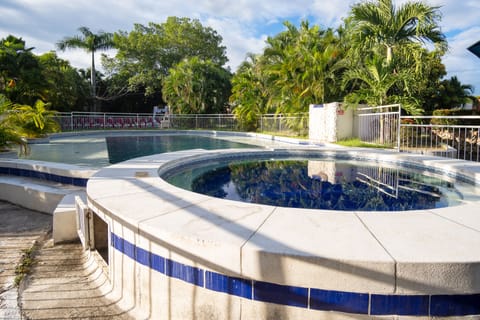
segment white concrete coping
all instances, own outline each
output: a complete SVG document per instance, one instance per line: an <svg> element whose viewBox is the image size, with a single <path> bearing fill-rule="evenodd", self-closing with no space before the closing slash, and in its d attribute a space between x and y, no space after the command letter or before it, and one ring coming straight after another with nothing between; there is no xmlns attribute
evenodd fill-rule
<svg viewBox="0 0 480 320"><path fill-rule="evenodd" d="M94 169L91 169L74 165L52 162L34 160L18 159L0 159L0 167L9 168L21 169L50 174L52 174L64 177L78 178L83 179L87 179L94 174L98 170Z"/></svg>
<svg viewBox="0 0 480 320"><path fill-rule="evenodd" d="M130 160L99 170L87 183L88 206L154 242L170 244L172 248L180 248L182 253L175 258L181 263L182 256L188 256L185 263L195 260L199 266L232 276L287 285L332 290L386 294L463 294L480 293L480 201L469 201L457 206L430 210L399 212L353 212L297 209L245 203L214 198L180 189L159 178L159 174L193 161L243 155L277 155L273 150L190 150L144 157ZM281 150L282 153L298 154L316 152L328 155L374 161L397 163L440 172L449 176L459 176L480 185L480 164L465 161L368 149Z"/></svg>

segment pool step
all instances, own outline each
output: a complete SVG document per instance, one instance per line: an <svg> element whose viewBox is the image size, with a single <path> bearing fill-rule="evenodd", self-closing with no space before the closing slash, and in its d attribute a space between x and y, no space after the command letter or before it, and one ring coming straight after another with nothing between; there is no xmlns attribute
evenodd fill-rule
<svg viewBox="0 0 480 320"><path fill-rule="evenodd" d="M79 187L53 182L31 178L6 175L0 175L0 200L4 200L21 206L25 208L42 212L52 214L59 203L67 194L76 193L80 193L85 190L83 187Z"/></svg>
<svg viewBox="0 0 480 320"><path fill-rule="evenodd" d="M97 170L58 163L18 159L0 159L0 199L33 210L53 215L53 238L55 243L78 240L75 204L75 196L79 196L84 202L86 198L85 188L87 181Z"/></svg>
<svg viewBox="0 0 480 320"><path fill-rule="evenodd" d="M87 179L94 174L96 170L58 163L37 161L18 159L0 159L0 200L4 200L17 205L45 213L52 214L65 195L73 193L80 193L85 190Z"/></svg>

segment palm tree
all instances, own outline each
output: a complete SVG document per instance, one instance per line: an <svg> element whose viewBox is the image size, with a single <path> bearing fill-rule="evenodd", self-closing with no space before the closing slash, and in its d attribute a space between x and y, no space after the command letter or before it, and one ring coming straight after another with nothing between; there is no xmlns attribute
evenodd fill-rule
<svg viewBox="0 0 480 320"><path fill-rule="evenodd" d="M421 114L423 110L419 109L416 99L407 95L399 96L391 94L392 89L398 84L402 84L406 85L412 74L405 70L398 72L392 72L393 68L393 63L387 63L383 57L375 56L371 59L366 59L364 67L356 69L348 69L343 76L343 83L344 89L350 82L355 81L360 84L360 88L353 92L347 95L345 99L347 103L352 103L357 104L361 102L367 103L368 105L379 106L391 103L402 103L402 107L409 113L415 115ZM380 115L380 132L379 143L383 144L387 141L391 140L390 131L384 115Z"/></svg>
<svg viewBox="0 0 480 320"><path fill-rule="evenodd" d="M453 76L449 79L442 80L439 86L437 94L435 98L435 107L438 108L450 109L453 108L461 108L468 100L475 101L475 97L472 96L474 89L472 85L464 84L461 83L456 76Z"/></svg>
<svg viewBox="0 0 480 320"><path fill-rule="evenodd" d="M46 134L60 131L60 125L55 119L57 112L47 108L51 105L40 100L37 100L33 106L15 104L12 108L8 116L10 122L15 124L19 133L28 138L33 138L45 136Z"/></svg>
<svg viewBox="0 0 480 320"><path fill-rule="evenodd" d="M356 45L361 46L365 45L371 48L383 48L385 53L387 63L392 62L395 49L414 43L420 43L431 42L443 48L447 45L445 36L441 31L439 27L439 21L441 16L438 10L439 7L429 6L422 2L418 1L414 1L408 2L396 8L392 0L376 0L362 2L353 6L351 10L352 23L356 37Z"/></svg>
<svg viewBox="0 0 480 320"><path fill-rule="evenodd" d="M114 46L113 38L113 34L100 31L96 34L92 33L89 28L85 27L81 27L78 29L82 34L81 36L77 35L72 37L66 37L62 40L57 43L57 48L63 51L68 48L78 48L85 49L86 51L91 53L91 89L94 106L94 111L96 111L96 84L95 57L95 52L98 50L108 50Z"/></svg>
<svg viewBox="0 0 480 320"><path fill-rule="evenodd" d="M345 100L348 103L356 104L361 103L366 103L369 105L382 105L399 102L400 101L404 103L403 107L409 114L418 115L423 111L418 107L413 97L392 95L392 90L396 85L401 84L405 85L409 80L412 75L408 70L402 70L398 72L393 72L394 64L386 62L384 57L375 56L371 59L366 59L364 66L354 69L348 69L343 75L343 84L344 90L351 82L355 82L360 85L360 88L347 95Z"/></svg>
<svg viewBox="0 0 480 320"><path fill-rule="evenodd" d="M15 125L9 116L9 112L10 112L14 105L4 94L0 94L0 152L4 151L8 151L11 147L16 146L20 146L20 153L28 153L28 146L27 142L19 132L18 128Z"/></svg>
<svg viewBox="0 0 480 320"><path fill-rule="evenodd" d="M268 108L268 102L269 94L267 76L261 67L261 56L250 53L247 58L240 66L232 79L232 93L230 100L233 107L233 112L239 120L241 128L248 131L255 131L258 126L259 115L275 111Z"/></svg>

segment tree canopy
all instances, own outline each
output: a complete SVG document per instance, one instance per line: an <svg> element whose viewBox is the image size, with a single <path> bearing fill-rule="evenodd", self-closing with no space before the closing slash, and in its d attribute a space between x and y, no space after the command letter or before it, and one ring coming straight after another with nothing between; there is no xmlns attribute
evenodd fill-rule
<svg viewBox="0 0 480 320"><path fill-rule="evenodd" d="M0 41L0 88L2 93L10 100L15 102L29 104L42 97L42 93L46 86L44 76L41 67L37 58L32 52L33 48L27 48L23 39L10 35Z"/></svg>
<svg viewBox="0 0 480 320"><path fill-rule="evenodd" d="M288 22L285 23L285 30L276 35L267 39L263 53L245 62L234 75L231 102L234 107L234 113L241 118L244 127L255 128L256 115L266 112L281 113L296 113L307 112L309 104L344 101L348 104L366 104L375 105L401 103L405 111L410 114L420 114L426 111L430 112L434 104L443 93L439 89L446 72L441 60L447 49L446 38L439 26L441 15L439 7L430 6L420 1L410 1L398 6L391 0L364 0L353 5L349 14L337 29L322 29L303 20L299 28ZM460 89L454 92L463 102L464 95Z"/></svg>
<svg viewBox="0 0 480 320"><path fill-rule="evenodd" d="M116 82L123 83L127 82L130 92L142 91L147 97L161 90L162 79L168 75L170 69L185 59L196 57L204 61L211 61L214 65L222 66L228 61L226 54L226 48L221 44L222 38L216 31L209 27L204 27L197 19L170 17L165 22L160 24L151 22L147 26L140 24L135 24L131 32L121 31L115 33L114 40L117 53L115 57L103 59L107 75L124 80Z"/></svg>
<svg viewBox="0 0 480 320"><path fill-rule="evenodd" d="M219 113L225 113L228 105L228 101L231 91L230 80L231 76L228 71L209 60L205 61L197 57L193 57L182 61L170 69L168 76L164 78L162 91L164 100L171 106L171 112L176 113L202 113L206 114Z"/></svg>

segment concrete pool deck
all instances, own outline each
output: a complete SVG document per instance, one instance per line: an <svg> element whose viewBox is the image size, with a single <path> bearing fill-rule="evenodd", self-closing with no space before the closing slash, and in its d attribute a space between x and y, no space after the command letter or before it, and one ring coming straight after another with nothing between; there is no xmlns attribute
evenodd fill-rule
<svg viewBox="0 0 480 320"><path fill-rule="evenodd" d="M216 199L174 187L158 177L158 172L203 157L208 157L213 161L226 154L249 153L265 154L273 151L259 150L223 150L219 151L189 150L134 159L102 169L89 180L87 187L88 206L109 226L109 270L114 292L123 297L123 305L141 315L180 319L187 314L196 314L200 319L215 315L221 318L243 319L264 318L277 313L278 318L301 319L312 317L344 318L346 313L362 316L399 316L441 317L480 315L480 201L467 199L459 206L428 210L403 212L346 212L284 208ZM478 185L480 181L480 164L450 159L367 149L324 149L323 153L341 154L358 159L406 164L468 179ZM169 306L168 317L162 307L166 302Z"/></svg>

